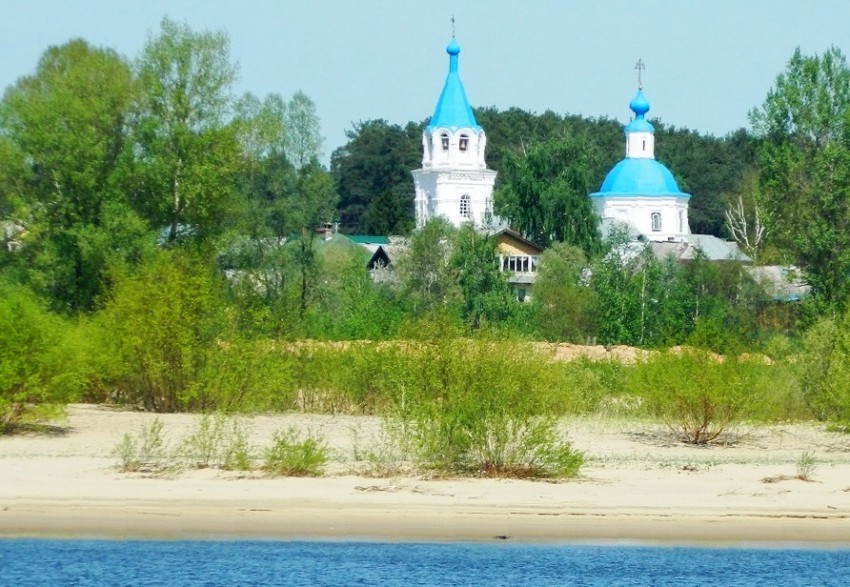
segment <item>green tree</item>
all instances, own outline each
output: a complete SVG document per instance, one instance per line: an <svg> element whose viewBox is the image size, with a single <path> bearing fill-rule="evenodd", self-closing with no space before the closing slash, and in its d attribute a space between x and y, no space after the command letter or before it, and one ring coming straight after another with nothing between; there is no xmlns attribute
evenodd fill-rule
<svg viewBox="0 0 850 587"><path fill-rule="evenodd" d="M759 190L759 179L757 171L752 171L743 179L740 189L736 192L724 195L727 202L725 213L726 231L738 245L740 249L752 259L754 263L758 264L765 246L766 228L761 218L762 214L760 205L761 197Z"/></svg>
<svg viewBox="0 0 850 587"><path fill-rule="evenodd" d="M0 222L14 223L26 215L23 197L27 194L27 184L30 179L30 171L26 160L26 156L21 149L9 135L1 135L0 140ZM11 238L11 234L4 234L4 245L6 240Z"/></svg>
<svg viewBox="0 0 850 587"><path fill-rule="evenodd" d="M288 217L293 199L297 198L298 173L285 157L285 150L287 139L285 122L286 104L279 95L271 94L262 100L248 93L236 102L233 124L240 147L241 155L238 177L239 190L243 194L244 208L241 225L237 228L241 238L231 243L224 260L227 268L239 271L243 283L259 285L256 292L270 305L281 301L285 291L286 259L282 245L294 228ZM251 293L244 288L243 293Z"/></svg>
<svg viewBox="0 0 850 587"><path fill-rule="evenodd" d="M139 168L139 180L135 194L135 202L152 224L167 229L167 242L174 242L183 230L189 230L201 238L215 234L225 226L235 197L234 185L239 149L234 128L226 124L225 118L232 103L230 92L237 68L230 62L228 38L224 32L194 32L189 27L164 18L158 35L148 40L137 63L138 77L141 91L133 133Z"/></svg>
<svg viewBox="0 0 850 587"><path fill-rule="evenodd" d="M338 340L384 340L390 338L397 330L404 317L403 307L397 297L397 289L385 283L375 283L366 268L370 256L364 248L345 237L338 234L319 244L317 254L318 262L316 303L305 327L305 334L311 338Z"/></svg>
<svg viewBox="0 0 850 587"><path fill-rule="evenodd" d="M804 401L811 412L818 420L832 420L846 427L850 425L850 312L839 317L823 319L816 323L805 335L803 352L799 358L798 370Z"/></svg>
<svg viewBox="0 0 850 587"><path fill-rule="evenodd" d="M298 273L299 295L299 310L302 318L306 312L315 288L318 270L315 246L316 238L316 228L328 223L332 220L336 204L338 198L332 177L314 159L310 164L300 169L298 182L297 196L290 204L288 217L292 227L298 232L297 247L294 259Z"/></svg>
<svg viewBox="0 0 850 587"><path fill-rule="evenodd" d="M681 190L692 195L689 204L689 225L694 233L727 236L724 232L725 208L725 193L739 190L744 179L757 166L756 141L742 129L722 138L700 135L695 131L666 125L659 121L652 121L656 127L657 157L674 172Z"/></svg>
<svg viewBox="0 0 850 587"><path fill-rule="evenodd" d="M285 121L287 137L286 144L286 154L290 162L299 170L313 160L317 160L323 155L323 140L320 130L320 123L314 102L305 94L301 91L297 91L290 100L286 108Z"/></svg>
<svg viewBox="0 0 850 587"><path fill-rule="evenodd" d="M237 271L242 285L239 289L243 301L262 299L264 312L280 318L288 312L295 311L294 302L301 320L319 298L317 283L320 261L316 253L316 228L334 221L337 198L333 178L318 162L316 149L301 150L298 158L312 157L299 163L298 170L287 158L286 152L293 141L307 149L303 129L293 131L289 115L295 111L302 127L312 117L314 127L319 128L313 105L307 96L299 92L287 106L278 95L271 95L262 101L249 94L239 100L233 123L241 148L240 188L245 197L245 212L238 240L231 245L225 257L226 267Z"/></svg>
<svg viewBox="0 0 850 587"><path fill-rule="evenodd" d="M441 218L431 220L422 228L414 232L410 238L410 245L405 255L397 262L397 269L401 283L402 295L409 300L414 314L455 312L462 296L450 264L455 238L455 229Z"/></svg>
<svg viewBox="0 0 850 587"><path fill-rule="evenodd" d="M850 69L842 52L833 46L822 55L806 56L797 49L761 106L749 113L753 129L763 140L760 152L761 166L761 192L768 237L790 260L802 267L815 291L827 304L844 301L848 293L848 274L850 270Z"/></svg>
<svg viewBox="0 0 850 587"><path fill-rule="evenodd" d="M32 285L50 296L56 307L72 311L90 309L97 294L102 290L105 269L111 261L134 256L145 227L128 206L124 196L129 151L126 147L125 129L134 88L128 64L113 51L94 48L80 39L47 50L40 60L35 73L20 80L6 91L0 110L3 139L0 143L0 187L9 215L26 229L22 247L12 258Z"/></svg>
<svg viewBox="0 0 850 587"><path fill-rule="evenodd" d="M601 344L623 344L647 347L662 347L685 343L718 351L737 351L743 342L754 343L758 334L756 320L756 302L762 298L755 284L747 278L739 264L710 262L698 252L695 258L681 261L671 256L656 258L651 248L643 243L631 242L616 234L608 245L611 250L593 264L590 285L598 298L598 337Z"/></svg>
<svg viewBox="0 0 850 587"><path fill-rule="evenodd" d="M541 114L532 113L515 107L502 111L491 107L475 109L476 119L487 132L488 144L486 156L488 167L502 173L505 158L511 153L522 153L532 146L549 141L557 141L573 136L585 136L599 151L599 168L592 171L592 181L597 184L601 183L604 172L622 157L623 147L623 134L622 125L614 119L588 119L574 115L560 115L549 110Z"/></svg>
<svg viewBox="0 0 850 587"><path fill-rule="evenodd" d="M101 377L112 388L118 390L118 400L153 411L168 412L210 408L201 378L216 344L228 344L217 338L227 327L223 309L223 286L206 261L182 251L157 251L134 272L123 272L115 276L115 285L98 316L103 332L101 353L110 355Z"/></svg>
<svg viewBox="0 0 850 587"><path fill-rule="evenodd" d="M507 274L499 270L497 251L497 241L494 237L482 234L470 225L465 225L457 232L449 263L449 267L456 278L462 298L461 308L462 316L471 328L478 328L483 322L498 323L505 321L510 315L515 303L507 278Z"/></svg>
<svg viewBox="0 0 850 587"><path fill-rule="evenodd" d="M334 176L340 197L339 210L342 231L351 234L407 234L414 225L413 208L413 197L414 191L411 171L421 165L421 140L422 126L411 123L405 128L390 124L383 120L373 120L356 124L352 131L347 132L348 142L334 152L331 158L331 171Z"/></svg>
<svg viewBox="0 0 850 587"><path fill-rule="evenodd" d="M690 130L667 125L654 119L659 158L674 171L681 188L691 194L689 221L694 232L723 236L724 204L722 194L737 190L744 175L757 164L756 142L745 130L741 129L725 137L706 136ZM573 137L583 137L596 151L597 164L591 167L592 192L601 184L606 173L623 155L623 127L617 120L604 118L593 119L572 115L559 115L550 111L538 114L512 108L501 112L491 107L475 110L477 120L486 130L488 138L487 162L490 167L502 174L511 154L528 152L533 146L550 141L558 141Z"/></svg>
<svg viewBox="0 0 850 587"><path fill-rule="evenodd" d="M583 271L588 267L588 259L581 249L565 243L556 243L543 253L540 259L540 268L534 287L532 302L537 331L547 340L564 341L583 343L595 334L595 326L597 307L597 299L595 291L582 282Z"/></svg>
<svg viewBox="0 0 850 587"><path fill-rule="evenodd" d="M284 156L287 142L286 127L286 104L278 94L270 94L262 101L251 93L247 93L235 102L233 123L243 160L245 178L249 194L255 191L254 184L261 171L264 162L271 158Z"/></svg>
<svg viewBox="0 0 850 587"><path fill-rule="evenodd" d="M596 162L593 149L585 139L561 139L533 145L522 154L512 153L505 157L499 186L494 197L496 214L506 218L528 239L548 246L551 242L564 242L579 247L589 255L596 250L599 243L598 220L593 211L588 194L592 191L591 174Z"/></svg>
<svg viewBox="0 0 850 587"><path fill-rule="evenodd" d="M599 299L598 332L599 342L603 344L617 344L638 345L642 343L646 314L646 307L643 303L646 299L646 272L642 271L652 259L650 251L629 243L626 237L613 239L609 246L609 251L592 265L592 276L590 284Z"/></svg>

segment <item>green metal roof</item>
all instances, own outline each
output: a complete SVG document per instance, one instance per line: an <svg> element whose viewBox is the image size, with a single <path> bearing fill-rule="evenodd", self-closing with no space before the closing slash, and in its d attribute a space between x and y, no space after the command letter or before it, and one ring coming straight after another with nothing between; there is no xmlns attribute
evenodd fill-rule
<svg viewBox="0 0 850 587"><path fill-rule="evenodd" d="M364 235L347 235L347 238L358 244L372 244L385 245L390 244L389 238L386 236Z"/></svg>

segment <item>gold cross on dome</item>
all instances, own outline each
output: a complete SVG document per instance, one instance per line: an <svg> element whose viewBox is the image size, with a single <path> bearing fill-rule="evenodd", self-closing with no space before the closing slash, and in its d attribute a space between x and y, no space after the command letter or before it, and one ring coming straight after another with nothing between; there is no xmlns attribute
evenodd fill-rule
<svg viewBox="0 0 850 587"><path fill-rule="evenodd" d="M637 70L638 74L638 81L639 89L642 89L642 73L645 69L645 64L640 57L635 66L635 70Z"/></svg>
<svg viewBox="0 0 850 587"><path fill-rule="evenodd" d="M455 38L455 18L453 14L451 18L452 28L452 38Z"/></svg>

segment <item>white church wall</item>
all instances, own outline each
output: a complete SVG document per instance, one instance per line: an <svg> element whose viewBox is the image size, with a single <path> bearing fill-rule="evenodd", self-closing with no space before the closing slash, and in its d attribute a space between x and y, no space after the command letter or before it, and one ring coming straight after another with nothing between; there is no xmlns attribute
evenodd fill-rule
<svg viewBox="0 0 850 587"><path fill-rule="evenodd" d="M472 222L479 227L484 225L488 216L492 211L492 194L497 172L487 169L466 171L461 169L427 170L414 170L414 177L417 227L421 228L430 218L442 217L453 225L458 227L465 223ZM468 205L461 206L464 196L468 196Z"/></svg>
<svg viewBox="0 0 850 587"><path fill-rule="evenodd" d="M656 241L679 240L686 240L690 232L687 215L688 205L688 199L679 197L647 196L610 196L610 197L593 197L595 213L601 218L610 218L625 222L631 225L648 239ZM653 214L658 214L659 223L653 227Z"/></svg>
<svg viewBox="0 0 850 587"><path fill-rule="evenodd" d="M486 138L483 131L466 128L459 129L452 131L442 128L438 128L430 132L426 130L423 137L423 168L453 167L462 168L485 168L484 155L484 148L486 144Z"/></svg>
<svg viewBox="0 0 850 587"><path fill-rule="evenodd" d="M655 157L654 150L654 137L652 133L648 132L632 132L627 135L626 150L626 157L631 158L641 158L652 159Z"/></svg>

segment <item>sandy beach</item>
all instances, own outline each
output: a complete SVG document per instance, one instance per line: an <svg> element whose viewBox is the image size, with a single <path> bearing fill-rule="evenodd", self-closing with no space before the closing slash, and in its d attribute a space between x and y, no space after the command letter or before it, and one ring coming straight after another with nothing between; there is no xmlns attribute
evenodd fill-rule
<svg viewBox="0 0 850 587"><path fill-rule="evenodd" d="M270 478L256 471L248 474L208 469L193 469L165 475L118 472L113 450L125 432L137 432L142 425L160 417L168 440L175 444L197 427L198 415L156 415L88 405L70 406L67 419L46 432L0 437L0 537L35 536L43 537L300 539L631 541L686 544L798 543L850 547L850 438L812 423L739 427L724 446L696 447L682 444L656 423L597 418L575 418L563 423L575 448L584 452L587 460L579 478L558 483L493 479L428 479L417 476L382 478L359 476L363 464L354 460L354 444L367 445L380 426L377 418L291 414L247 418L252 445L267 445L275 431L291 426L323 435L332 449L333 461L322 478ZM796 478L798 462L805 451L818 463L809 482Z"/></svg>

